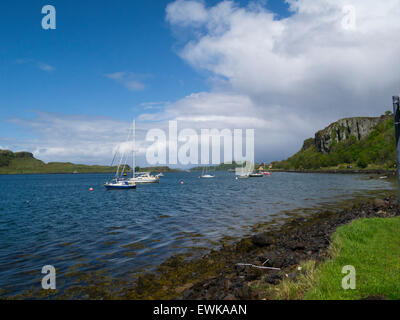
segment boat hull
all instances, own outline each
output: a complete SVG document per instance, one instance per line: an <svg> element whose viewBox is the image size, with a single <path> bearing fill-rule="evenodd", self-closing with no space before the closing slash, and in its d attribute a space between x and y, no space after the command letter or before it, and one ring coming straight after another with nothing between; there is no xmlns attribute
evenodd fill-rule
<svg viewBox="0 0 400 320"><path fill-rule="evenodd" d="M118 185L106 184L104 185L107 190L118 190L131 189L135 189L136 187L136 185Z"/></svg>
<svg viewBox="0 0 400 320"><path fill-rule="evenodd" d="M154 179L150 180L146 180L136 179L132 179L129 181L133 181L137 184L146 184L155 183L159 183L159 180L158 179L152 180Z"/></svg>

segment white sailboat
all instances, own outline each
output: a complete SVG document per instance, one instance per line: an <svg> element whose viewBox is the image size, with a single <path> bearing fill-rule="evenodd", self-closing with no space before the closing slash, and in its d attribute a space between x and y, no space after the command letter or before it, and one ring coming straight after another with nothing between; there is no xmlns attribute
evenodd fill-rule
<svg viewBox="0 0 400 320"><path fill-rule="evenodd" d="M253 172L249 174L249 177L263 177L264 176L263 173L259 172Z"/></svg>
<svg viewBox="0 0 400 320"><path fill-rule="evenodd" d="M154 176L149 173L151 172L136 172L135 159L135 122L133 122L133 151L132 155L133 159L132 176L133 177L128 180L135 183L147 184L148 183L158 183L159 181L159 176Z"/></svg>
<svg viewBox="0 0 400 320"><path fill-rule="evenodd" d="M158 175L156 176L151 175L150 172L143 172L137 173L136 174L135 169L133 169L133 177L128 180L135 182L136 183L158 183L159 181L159 177Z"/></svg>
<svg viewBox="0 0 400 320"><path fill-rule="evenodd" d="M235 170L237 177L236 175L236 179L245 179L249 178L250 174L251 173L247 170L246 169L246 162L244 162L242 167L240 168L236 168Z"/></svg>
<svg viewBox="0 0 400 320"><path fill-rule="evenodd" d="M215 177L215 173L214 175L210 173L207 173L206 167L204 165L202 173L203 174L199 177L202 178L213 178Z"/></svg>
<svg viewBox="0 0 400 320"><path fill-rule="evenodd" d="M135 182L131 180L126 178L121 177L126 176L125 169L125 163L120 173L120 169L125 155L123 154L122 153L117 169L115 176L113 180L108 182L105 182L104 185L108 190L125 189L134 189L136 188L136 184ZM134 120L133 122L133 127L134 125ZM128 136L128 141L129 139L129 134ZM133 161L133 166L134 164L134 159Z"/></svg>

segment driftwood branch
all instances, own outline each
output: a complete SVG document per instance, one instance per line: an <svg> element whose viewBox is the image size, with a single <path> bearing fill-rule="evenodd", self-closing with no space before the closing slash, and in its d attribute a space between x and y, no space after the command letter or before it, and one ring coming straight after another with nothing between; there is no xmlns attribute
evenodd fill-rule
<svg viewBox="0 0 400 320"><path fill-rule="evenodd" d="M253 264L247 263L238 263L235 265L240 266L248 266L261 269L265 269L278 270L282 270L279 268L272 267L258 266ZM264 265L266 261L267 262L266 260L264 263Z"/></svg>

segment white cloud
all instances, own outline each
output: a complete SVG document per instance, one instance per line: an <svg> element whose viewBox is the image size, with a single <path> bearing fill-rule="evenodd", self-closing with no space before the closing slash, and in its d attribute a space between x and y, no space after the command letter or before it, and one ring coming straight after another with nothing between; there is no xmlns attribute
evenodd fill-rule
<svg viewBox="0 0 400 320"><path fill-rule="evenodd" d="M301 146L302 140L328 124L342 117L364 115L378 115L383 113L391 101L391 95L399 92L400 80L399 66L400 46L398 39L400 32L400 0L390 0L383 2L368 0L289 0L291 16L278 20L275 15L261 6L253 5L241 8L236 2L224 1L207 8L203 2L177 0L166 8L166 19L174 27L193 32L192 39L185 44L179 52L180 56L194 68L211 72L215 85L209 93L193 94L167 108L165 115L172 116L185 111L184 119L196 122L205 120L224 126L231 126L232 122L247 126L250 121L257 128L256 137L264 142L255 154L266 154L268 149L272 154L291 154L297 150L293 148L293 141L297 141L297 147ZM350 5L355 8L355 25L353 29L342 27L346 12L342 8ZM201 17L193 16L192 9L196 5ZM286 151L277 151L281 145L286 145Z"/></svg>
<svg viewBox="0 0 400 320"><path fill-rule="evenodd" d="M166 9L167 16L166 17L169 22L173 24L180 24L185 26L201 24L207 20L207 12L202 3L195 1L186 1L178 0L173 3L169 4Z"/></svg>
<svg viewBox="0 0 400 320"><path fill-rule="evenodd" d="M125 152L124 161L131 164L132 138L130 132L132 123L111 118L85 115L71 115L39 111L35 111L34 116L30 118L17 118L9 119L8 122L12 123L29 132L29 138L19 139L13 139L12 141L2 138L1 143L8 143L11 151L28 151L33 153L35 157L46 162L57 161L65 161L79 163L109 165L114 155L118 151L117 159ZM148 165L145 158L147 148L153 143L146 141L145 137L149 129L160 128L168 134L168 122L155 122L151 123L136 121L135 137L137 164L141 166Z"/></svg>
<svg viewBox="0 0 400 320"><path fill-rule="evenodd" d="M49 64L39 61L32 59L17 59L16 62L18 64L30 64L35 66L41 70L43 71L50 72L54 71L55 69L55 67Z"/></svg>
<svg viewBox="0 0 400 320"><path fill-rule="evenodd" d="M382 2L367 0L288 0L292 15L284 19L279 19L260 5L240 6L234 2L224 1L207 8L204 2L177 0L166 7L166 19L178 32L191 33L191 37L179 51L180 57L197 70L206 70L210 75L209 83L213 86L209 92L196 92L174 102L155 102L140 105L146 111L137 118L139 157L143 157L146 146L144 136L147 129L156 128L166 129L170 120L179 120L179 129L192 128L198 131L203 128L255 128L256 159L268 161L286 157L298 150L304 139L313 135L315 131L342 117L382 114L391 103L391 95L399 93L400 79L399 67L400 45L398 38L400 31L400 0L389 0ZM99 163L107 163L118 144L125 141L129 123L108 118L42 113L30 120L14 119L15 122L37 134L39 138L24 142L19 145L46 161L50 160ZM142 90L144 86L139 75L128 72L116 72L105 75L132 90ZM356 11L355 29L345 29L342 25L344 5L353 5Z"/></svg>
<svg viewBox="0 0 400 320"><path fill-rule="evenodd" d="M105 76L110 79L111 79L120 83L128 89L128 90L133 91L139 91L144 90L145 86L143 83L136 79L140 76L130 72L113 72L115 73L106 74Z"/></svg>
<svg viewBox="0 0 400 320"><path fill-rule="evenodd" d="M40 62L38 62L37 65L38 68L44 71L50 72L56 69L52 66L48 64Z"/></svg>
<svg viewBox="0 0 400 320"><path fill-rule="evenodd" d="M108 164L112 159L114 153L120 144L126 141L130 124L126 122L104 117L99 117L75 115L68 115L36 111L34 117L30 119L17 118L11 119L8 121L18 125L25 130L29 130L36 138L25 139L22 141L14 141L13 145L13 149L26 150L33 152L34 156L46 162L51 161L69 161L79 163L87 163Z"/></svg>

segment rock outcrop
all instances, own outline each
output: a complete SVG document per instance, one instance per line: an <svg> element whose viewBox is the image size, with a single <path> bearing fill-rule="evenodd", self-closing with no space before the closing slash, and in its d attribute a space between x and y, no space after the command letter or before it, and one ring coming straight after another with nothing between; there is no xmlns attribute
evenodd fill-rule
<svg viewBox="0 0 400 320"><path fill-rule="evenodd" d="M330 151L331 146L335 141L336 143L347 140L351 137L355 137L358 141L368 136L371 132L376 126L380 122L388 119L388 116L382 116L380 117L361 117L347 118L339 120L331 124L323 130L318 131L315 135L314 143L318 151L319 151L327 155Z"/></svg>

